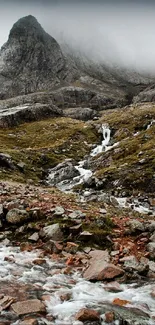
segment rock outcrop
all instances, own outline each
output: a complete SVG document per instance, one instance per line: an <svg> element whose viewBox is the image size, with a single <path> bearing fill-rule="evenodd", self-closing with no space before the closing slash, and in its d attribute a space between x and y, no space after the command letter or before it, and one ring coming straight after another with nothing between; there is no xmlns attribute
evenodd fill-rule
<svg viewBox="0 0 155 325"><path fill-rule="evenodd" d="M133 98L133 102L135 103L146 102L154 102L155 100L155 84L152 85L148 87L144 90L139 93L138 95Z"/></svg>
<svg viewBox="0 0 155 325"><path fill-rule="evenodd" d="M29 15L18 20L11 29L8 41L2 46L0 53L0 98L2 99L16 96L20 94L26 94L41 90L46 90L60 83L60 81L70 81L74 79L73 76L76 71L67 61L61 50L59 45L54 38L47 34L38 22L35 17Z"/></svg>

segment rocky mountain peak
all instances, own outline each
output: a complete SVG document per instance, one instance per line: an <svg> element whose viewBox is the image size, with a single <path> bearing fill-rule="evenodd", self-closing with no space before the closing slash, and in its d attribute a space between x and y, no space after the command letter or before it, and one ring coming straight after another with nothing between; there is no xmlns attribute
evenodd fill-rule
<svg viewBox="0 0 155 325"><path fill-rule="evenodd" d="M63 81L67 82L74 79L75 70L63 54L59 45L53 37L46 33L35 17L30 15L20 19L13 25L7 42L3 46L0 51L0 99L2 99L28 93L50 89L54 86L59 84Z"/></svg>
<svg viewBox="0 0 155 325"><path fill-rule="evenodd" d="M23 38L32 37L34 38L34 41L42 41L49 36L44 30L35 17L31 15L28 15L18 20L13 26L10 32L9 37L9 41L16 40L20 41L22 37ZM56 42L54 38L51 37L52 40L53 38L53 42Z"/></svg>

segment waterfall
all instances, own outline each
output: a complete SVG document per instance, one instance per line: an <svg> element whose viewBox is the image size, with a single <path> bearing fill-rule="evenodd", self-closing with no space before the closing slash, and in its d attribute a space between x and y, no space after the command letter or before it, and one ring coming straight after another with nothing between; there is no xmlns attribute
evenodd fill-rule
<svg viewBox="0 0 155 325"><path fill-rule="evenodd" d="M102 124L102 130L103 140L101 144L102 145L99 145L95 148L93 149L90 155L93 156L95 156L100 153L107 150L107 146L109 145L110 139L111 130L109 128L107 124Z"/></svg>

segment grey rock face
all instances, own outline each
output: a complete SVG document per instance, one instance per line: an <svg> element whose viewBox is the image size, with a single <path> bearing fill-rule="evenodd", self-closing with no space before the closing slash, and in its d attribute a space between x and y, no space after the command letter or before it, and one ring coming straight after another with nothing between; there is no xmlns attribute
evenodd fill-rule
<svg viewBox="0 0 155 325"><path fill-rule="evenodd" d="M3 127L1 128L16 126L24 122L28 122L40 120L49 117L55 117L60 115L61 116L62 115L62 111L56 107L57 106L51 104L51 105L36 103L37 104L30 105L26 105L12 108L4 111L5 112L0 111L0 127Z"/></svg>
<svg viewBox="0 0 155 325"><path fill-rule="evenodd" d="M54 38L45 32L34 16L29 15L18 20L11 29L8 41L2 46L0 53L0 98L2 99L28 93L34 92L38 90L44 90L48 89L53 85L59 84L61 80L71 81L73 77L71 66L69 66L64 55L62 53L60 47Z"/></svg>
<svg viewBox="0 0 155 325"><path fill-rule="evenodd" d="M139 93L138 95L133 98L133 102L135 103L144 102L154 102L155 100L155 84L151 85L153 86L148 87L144 90Z"/></svg>
<svg viewBox="0 0 155 325"><path fill-rule="evenodd" d="M79 175L79 173L75 167L73 165L71 161L64 161L64 162L57 165L57 166L50 170L50 171L47 182L52 186L57 184L64 180L72 179L74 177Z"/></svg>

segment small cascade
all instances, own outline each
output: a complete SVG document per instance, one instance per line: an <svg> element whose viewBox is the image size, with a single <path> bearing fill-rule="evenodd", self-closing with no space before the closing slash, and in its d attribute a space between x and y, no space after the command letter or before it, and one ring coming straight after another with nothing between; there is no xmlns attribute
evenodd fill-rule
<svg viewBox="0 0 155 325"><path fill-rule="evenodd" d="M90 155L93 156L95 156L100 153L104 151L106 151L110 141L110 137L111 131L108 126L107 124L102 124L102 130L103 140L101 144L102 145L99 145L95 148L93 149Z"/></svg>

